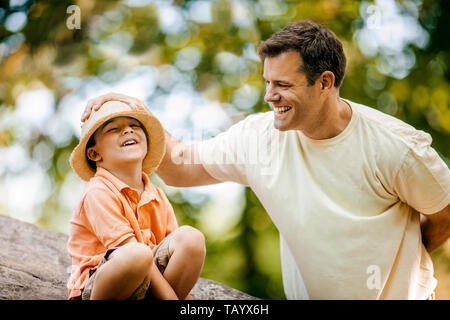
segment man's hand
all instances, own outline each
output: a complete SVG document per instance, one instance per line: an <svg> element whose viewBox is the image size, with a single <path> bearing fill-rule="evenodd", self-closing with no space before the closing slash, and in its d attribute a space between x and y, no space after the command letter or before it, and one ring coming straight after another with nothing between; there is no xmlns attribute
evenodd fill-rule
<svg viewBox="0 0 450 320"><path fill-rule="evenodd" d="M450 236L450 205L447 205L447 207L440 211L436 213L429 215L421 215L421 224L422 240L428 252L432 252L443 244Z"/></svg>
<svg viewBox="0 0 450 320"><path fill-rule="evenodd" d="M118 93L112 92L105 94L89 100L87 104L81 119L82 122L86 121L89 117L92 111L97 111L105 102L114 100L115 101L119 101L128 104L132 109L137 110L141 109L143 110L147 110L144 104L139 99L122 94Z"/></svg>

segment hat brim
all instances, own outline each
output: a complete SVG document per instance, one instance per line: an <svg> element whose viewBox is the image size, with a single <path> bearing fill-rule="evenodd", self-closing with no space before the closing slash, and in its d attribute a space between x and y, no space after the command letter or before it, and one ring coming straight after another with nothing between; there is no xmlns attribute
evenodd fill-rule
<svg viewBox="0 0 450 320"><path fill-rule="evenodd" d="M91 127L88 132L81 137L79 143L73 151L70 157L70 164L75 173L83 180L88 181L95 175L95 172L88 163L86 156L86 146L91 136L102 124L111 119L118 117L129 117L134 118L141 122L148 134L148 149L147 154L143 161L143 172L149 174L156 170L165 154L165 133L161 124L157 118L150 113L142 110L130 110L126 111L116 112L107 115Z"/></svg>

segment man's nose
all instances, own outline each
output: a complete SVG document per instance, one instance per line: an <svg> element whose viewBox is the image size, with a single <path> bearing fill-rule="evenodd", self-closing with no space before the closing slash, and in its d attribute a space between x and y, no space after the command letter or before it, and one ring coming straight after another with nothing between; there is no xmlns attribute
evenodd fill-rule
<svg viewBox="0 0 450 320"><path fill-rule="evenodd" d="M264 100L267 102L274 102L279 101L281 97L279 93L275 90L269 87L268 86L265 93Z"/></svg>

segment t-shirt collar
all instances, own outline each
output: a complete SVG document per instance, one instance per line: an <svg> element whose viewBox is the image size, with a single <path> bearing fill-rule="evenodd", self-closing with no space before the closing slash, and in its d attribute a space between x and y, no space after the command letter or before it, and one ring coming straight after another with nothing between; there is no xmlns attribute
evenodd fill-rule
<svg viewBox="0 0 450 320"><path fill-rule="evenodd" d="M142 171L142 179L144 183L144 190L141 196L140 203L145 203L154 200L161 201L161 200L156 190L156 188L150 181L149 177ZM98 167L95 176L99 176L105 178L111 182L121 193L127 189L132 190L131 187L122 181L107 170L101 167Z"/></svg>

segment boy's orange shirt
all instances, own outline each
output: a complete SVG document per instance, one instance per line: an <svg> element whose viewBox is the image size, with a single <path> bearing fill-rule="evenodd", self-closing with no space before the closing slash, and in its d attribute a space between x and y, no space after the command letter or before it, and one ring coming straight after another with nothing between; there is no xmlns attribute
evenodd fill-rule
<svg viewBox="0 0 450 320"><path fill-rule="evenodd" d="M69 299L81 295L81 291L89 277L89 271L96 268L107 249L117 246L125 240L134 236L138 242L148 245L152 249L168 235L178 227L173 208L162 190L152 184L147 175L143 172L144 190L140 198L137 192L121 181L105 169L98 167L95 175L87 185L81 200L75 210L70 223L70 232L68 246L68 252L72 260L72 269L67 285L69 292Z"/></svg>

